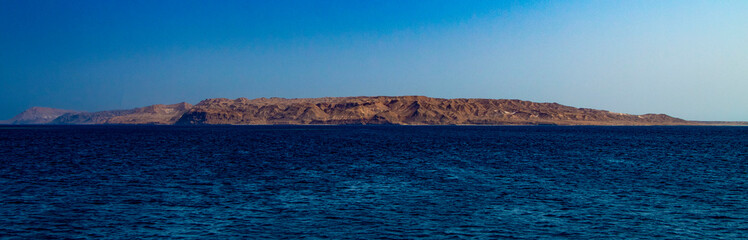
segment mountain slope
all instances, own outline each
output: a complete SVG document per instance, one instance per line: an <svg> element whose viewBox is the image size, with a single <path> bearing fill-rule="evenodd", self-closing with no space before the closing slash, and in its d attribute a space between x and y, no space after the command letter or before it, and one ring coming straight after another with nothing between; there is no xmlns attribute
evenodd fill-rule
<svg viewBox="0 0 748 240"><path fill-rule="evenodd" d="M53 124L173 124L188 110L193 106L191 104L182 102L177 104L167 105L158 104L141 108L126 110L119 110L94 112L74 113L65 114L49 122Z"/></svg>
<svg viewBox="0 0 748 240"><path fill-rule="evenodd" d="M691 122L661 114L631 115L591 109L569 107L555 103L540 103L517 100L495 99L446 99L417 96L399 96L395 97L352 97L289 99L277 98L261 98L252 100L241 98L233 100L222 98L204 100L185 113L175 124L358 124L444 125L483 124L500 125L511 124L610 125L683 125Z"/></svg>
<svg viewBox="0 0 748 240"><path fill-rule="evenodd" d="M62 115L68 113L77 113L78 111L58 109L53 108L41 107L32 107L17 115L11 119L0 122L0 123L5 124L45 124L50 122Z"/></svg>

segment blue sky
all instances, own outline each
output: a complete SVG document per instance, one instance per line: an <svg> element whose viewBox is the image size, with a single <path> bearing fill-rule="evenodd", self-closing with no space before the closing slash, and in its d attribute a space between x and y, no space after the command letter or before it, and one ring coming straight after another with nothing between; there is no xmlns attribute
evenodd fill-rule
<svg viewBox="0 0 748 240"><path fill-rule="evenodd" d="M601 109L632 114L663 113L691 120L748 120L748 1L354 1L16 1L0 0L0 119L7 119L29 107L39 106L90 111L132 108L161 103L166 104L186 101L194 104L206 98L306 97L396 95L420 95L449 98L509 98Z"/></svg>

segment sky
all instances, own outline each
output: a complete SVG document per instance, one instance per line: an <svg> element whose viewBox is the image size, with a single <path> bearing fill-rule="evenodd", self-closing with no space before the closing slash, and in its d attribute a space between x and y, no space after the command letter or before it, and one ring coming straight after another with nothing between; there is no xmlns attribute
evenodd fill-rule
<svg viewBox="0 0 748 240"><path fill-rule="evenodd" d="M661 113L690 120L748 121L748 1L604 1L441 1L374 0L274 1L176 1L0 0L0 119L8 119L32 106L39 106L86 111L112 110L182 102L196 103L207 98L309 97L422 95L431 97L517 99L599 109L632 114Z"/></svg>

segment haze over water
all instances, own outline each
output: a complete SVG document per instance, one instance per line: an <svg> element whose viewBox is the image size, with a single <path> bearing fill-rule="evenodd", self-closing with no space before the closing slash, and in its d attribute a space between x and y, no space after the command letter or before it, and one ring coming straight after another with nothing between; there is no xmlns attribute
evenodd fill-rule
<svg viewBox="0 0 748 240"><path fill-rule="evenodd" d="M455 126L215 126L193 127L157 126L2 126L0 134L0 237L13 239L60 238L188 238L213 239L322 238L343 239L376 238L536 239L541 238L596 239L748 239L748 127L566 127L544 126L527 127Z"/></svg>

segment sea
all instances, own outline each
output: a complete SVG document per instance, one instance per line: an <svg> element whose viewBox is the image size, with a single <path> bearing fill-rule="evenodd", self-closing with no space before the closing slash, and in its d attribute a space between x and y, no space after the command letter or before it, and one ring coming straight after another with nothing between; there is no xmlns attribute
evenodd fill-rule
<svg viewBox="0 0 748 240"><path fill-rule="evenodd" d="M645 126L191 126L4 126L0 126L0 239L564 239L748 239L748 127Z"/></svg>

